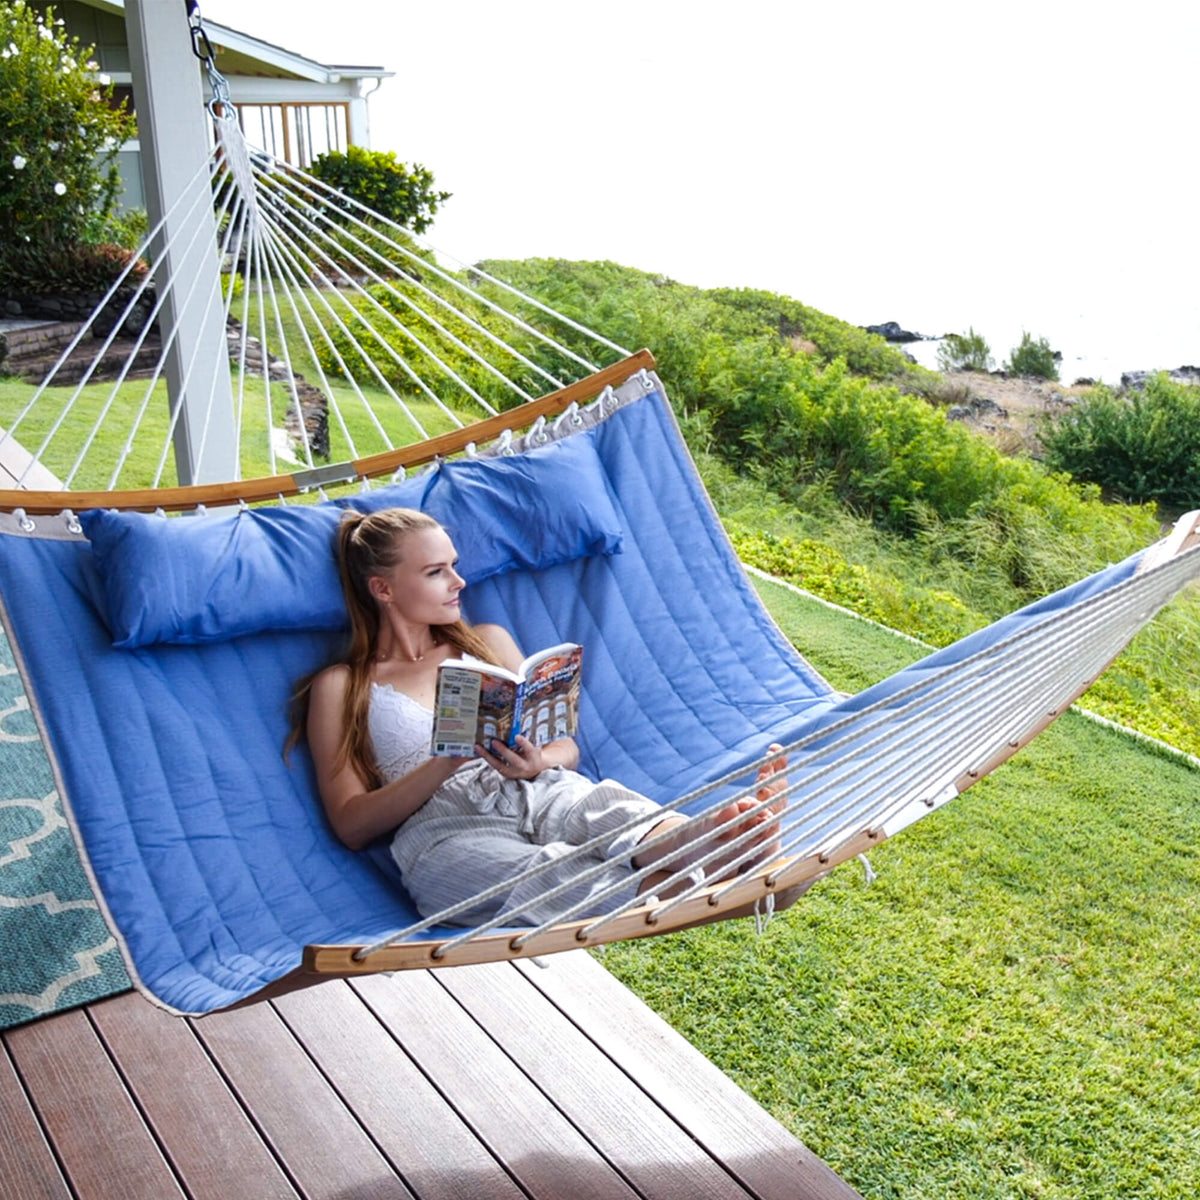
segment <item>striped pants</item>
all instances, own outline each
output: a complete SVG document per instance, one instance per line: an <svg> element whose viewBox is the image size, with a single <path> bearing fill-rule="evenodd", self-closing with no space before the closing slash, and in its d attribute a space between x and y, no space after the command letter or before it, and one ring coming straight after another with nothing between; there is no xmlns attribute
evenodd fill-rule
<svg viewBox="0 0 1200 1200"><path fill-rule="evenodd" d="M578 916L595 916L611 911L637 895L627 862L633 848L665 814L655 802L612 781L593 782L561 766L548 769L532 780L507 780L478 759L464 765L396 831L390 848L406 887L422 916L430 916L496 887L496 894L470 905L448 920L451 924L472 925L501 915L511 924L541 924L579 903ZM606 861L610 866L593 879L580 882L579 871ZM572 853L575 847L598 836L602 841L584 858ZM533 867L545 867L531 879L519 877ZM548 899L543 894L562 885L563 890Z"/></svg>

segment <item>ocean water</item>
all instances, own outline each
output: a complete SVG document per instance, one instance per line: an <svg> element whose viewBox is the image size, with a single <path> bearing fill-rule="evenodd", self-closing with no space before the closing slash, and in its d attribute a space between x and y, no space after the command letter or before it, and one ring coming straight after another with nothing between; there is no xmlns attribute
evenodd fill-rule
<svg viewBox="0 0 1200 1200"><path fill-rule="evenodd" d="M1053 349L1061 351L1060 380L1067 385L1082 378L1117 386L1123 374L1134 371L1170 370L1187 365L1200 365L1200 310L1183 306L1180 310L1155 313L1110 309L1094 313L1044 313L1036 323L1023 324L1002 313L946 321L943 307L923 320L919 314L882 317L862 323L876 324L886 320L897 320L903 328L935 338L947 332L965 333L970 327L985 337L998 370L1027 331L1035 338L1045 337ZM902 345L922 365L936 369L939 340L930 340Z"/></svg>

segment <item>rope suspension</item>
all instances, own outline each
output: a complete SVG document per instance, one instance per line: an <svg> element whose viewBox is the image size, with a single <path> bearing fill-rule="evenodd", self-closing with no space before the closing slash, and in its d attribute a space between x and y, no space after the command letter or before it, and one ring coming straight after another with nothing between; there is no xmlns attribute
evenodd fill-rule
<svg viewBox="0 0 1200 1200"><path fill-rule="evenodd" d="M31 454L15 483L20 500L0 495L0 502L42 512L52 505L35 492L35 470L45 466L63 480L63 502L82 510L103 493L109 503L145 508L144 488L164 493L163 507L256 500L398 469L400 449L570 389L626 350L480 269L452 271L408 232L323 182L246 144L195 1L185 0L192 46L209 79L212 155L178 196L46 375L12 411L0 414L0 446L14 440ZM172 453L185 405L169 410L162 376L172 354L181 364L182 390L203 450L216 420L231 421L235 439L233 492L174 488ZM221 294L170 274L168 260L199 251L209 237L221 266ZM221 362L202 362L179 330L197 323L219 323ZM233 412L220 411L215 379L230 377ZM282 471L300 479L296 487L279 485ZM494 430L463 439L483 442Z"/></svg>

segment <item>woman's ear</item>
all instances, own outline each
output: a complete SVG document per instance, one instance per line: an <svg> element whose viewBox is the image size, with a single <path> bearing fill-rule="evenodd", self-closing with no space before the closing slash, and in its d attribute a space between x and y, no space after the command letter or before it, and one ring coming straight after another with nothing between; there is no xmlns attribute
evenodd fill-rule
<svg viewBox="0 0 1200 1200"><path fill-rule="evenodd" d="M368 588L371 594L379 604L384 605L390 604L391 594L391 587L389 582L380 576L369 576L368 581Z"/></svg>

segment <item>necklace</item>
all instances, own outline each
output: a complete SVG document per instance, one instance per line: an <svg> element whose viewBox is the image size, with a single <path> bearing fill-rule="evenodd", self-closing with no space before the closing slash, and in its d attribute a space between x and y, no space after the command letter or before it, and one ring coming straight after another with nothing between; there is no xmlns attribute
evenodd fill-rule
<svg viewBox="0 0 1200 1200"><path fill-rule="evenodd" d="M400 659L407 662L414 663L423 662L425 659L426 650L414 655L397 651L397 652L386 654L377 654L375 658L376 662L386 662L395 659ZM432 645L437 645L436 640Z"/></svg>

